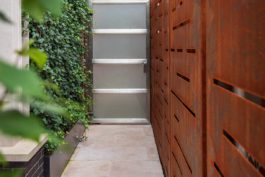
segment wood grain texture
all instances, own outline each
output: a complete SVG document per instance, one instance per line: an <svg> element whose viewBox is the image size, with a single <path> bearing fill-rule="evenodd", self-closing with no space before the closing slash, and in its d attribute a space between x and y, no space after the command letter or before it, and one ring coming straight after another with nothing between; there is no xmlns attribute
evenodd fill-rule
<svg viewBox="0 0 265 177"><path fill-rule="evenodd" d="M260 177L265 176L264 170L265 162L265 109L262 102L265 97L265 35L264 31L265 27L265 14L263 13L265 9L265 1L261 0L247 0L243 1L239 0L228 1L216 0L207 0L207 49L207 122L208 176L212 176L216 173L216 169L213 164L215 161L219 166L219 168L225 177L246 177Z"/></svg>
<svg viewBox="0 0 265 177"><path fill-rule="evenodd" d="M166 176L194 176L198 177L203 176L203 146L202 125L203 121L202 100L202 63L203 58L201 53L202 49L201 10L200 1L196 0L153 0L151 3L151 42L152 94L152 116L154 131L159 149L162 162L165 170ZM176 115L179 119L177 122ZM179 165L179 169L175 168Z"/></svg>
<svg viewBox="0 0 265 177"><path fill-rule="evenodd" d="M151 119L153 126L157 144L160 156L164 170L166 176L170 177L170 165L171 151L170 140L171 133L169 105L169 97L170 93L169 80L169 55L170 51L169 42L169 0L152 0L151 3L151 67L152 73L151 78L151 82L152 106L151 104L152 111L152 115Z"/></svg>
<svg viewBox="0 0 265 177"><path fill-rule="evenodd" d="M151 50L152 120L155 135L166 176L175 177L182 176L207 177L242 177L260 177L265 176L265 66L265 0L235 0L231 1L213 0L151 0Z"/></svg>

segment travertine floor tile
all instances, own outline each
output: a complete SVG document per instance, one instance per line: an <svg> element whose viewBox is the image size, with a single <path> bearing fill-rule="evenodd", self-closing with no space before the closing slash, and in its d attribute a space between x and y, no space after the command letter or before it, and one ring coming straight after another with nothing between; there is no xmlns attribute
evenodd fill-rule
<svg viewBox="0 0 265 177"><path fill-rule="evenodd" d="M110 173L111 166L111 162L105 161L71 161L68 165L64 172L63 177L109 177Z"/></svg>
<svg viewBox="0 0 265 177"><path fill-rule="evenodd" d="M152 129L150 125L94 125L85 133L88 138L87 142L80 143L73 156L72 159L64 173L63 177L135 177L163 177L161 165L159 159L158 154L153 135Z"/></svg>
<svg viewBox="0 0 265 177"><path fill-rule="evenodd" d="M104 160L121 161L121 160L128 161L141 160L145 161L149 160L150 161L155 160L159 160L156 149L155 147L148 147L150 148L142 147L112 147L110 144L109 147L93 148L95 147L78 148L77 151L73 157L73 160L80 160L85 161L83 160L91 161L100 160L100 161Z"/></svg>
<svg viewBox="0 0 265 177"><path fill-rule="evenodd" d="M159 161L134 161L126 162L123 161L119 162L113 162L112 165L110 172L110 177L161 177L163 176L161 168L161 165Z"/></svg>

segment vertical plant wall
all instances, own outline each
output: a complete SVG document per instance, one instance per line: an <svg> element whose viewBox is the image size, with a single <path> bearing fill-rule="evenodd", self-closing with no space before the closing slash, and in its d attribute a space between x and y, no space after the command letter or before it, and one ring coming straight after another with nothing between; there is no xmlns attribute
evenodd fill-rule
<svg viewBox="0 0 265 177"><path fill-rule="evenodd" d="M36 108L32 108L32 114L42 118L42 120L48 129L54 132L56 136L62 139L65 135L77 121L81 121L86 125L88 125L88 111L91 104L91 100L87 93L86 89L90 87L91 82L83 60L85 52L88 46L85 46L83 37L90 34L90 27L92 12L86 0L64 0L63 12L60 17L53 17L49 12L45 15L43 24L37 23L31 20L29 25L30 33L30 38L35 41L33 46L45 51L48 55L48 61L43 70L37 72L46 82L46 91L53 97L55 101L64 106L67 110L68 114L67 118L60 115L52 114L48 114ZM47 153L51 153L58 147L58 141L51 141L46 146ZM31 63L32 68L37 70L37 68Z"/></svg>

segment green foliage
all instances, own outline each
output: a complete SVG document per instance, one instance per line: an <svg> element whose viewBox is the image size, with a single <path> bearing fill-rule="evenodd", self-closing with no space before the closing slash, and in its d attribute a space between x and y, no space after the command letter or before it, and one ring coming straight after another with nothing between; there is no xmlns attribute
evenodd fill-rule
<svg viewBox="0 0 265 177"><path fill-rule="evenodd" d="M0 132L5 134L39 141L39 137L44 133L47 133L39 119L23 114L16 110L12 111L4 109L7 103L7 98L12 97L12 101L18 101L21 103L31 103L36 107L40 108L40 110L53 112L62 113L62 109L52 103L52 100L46 96L43 87L43 82L35 73L27 69L17 69L17 67L0 61L0 83L1 87L5 92L1 93L0 102ZM55 15L59 15L61 11L61 0L22 0L22 5L24 10L35 19L41 21L44 13L48 10ZM44 66L47 58L46 54L37 49L30 48L27 46L16 53L21 56L29 55L30 57L40 68ZM10 170L2 171L1 169L0 177L18 177L22 175L22 170ZM0 10L0 21L13 25L11 20L2 12ZM4 165L6 164L4 156L0 153L0 165ZM46 105L48 102L49 106L45 106L45 110L40 107L42 105ZM55 108L50 108L52 104ZM56 142L56 138L49 136L54 138ZM25 53L18 53L23 52Z"/></svg>
<svg viewBox="0 0 265 177"><path fill-rule="evenodd" d="M33 61L40 69L44 69L43 68L46 63L48 57L47 54L36 48L32 48L31 46L34 42L33 40L29 40L29 42L23 45L22 49L18 51L17 52L18 55L22 56L26 57L24 56L29 56L32 62Z"/></svg>
<svg viewBox="0 0 265 177"><path fill-rule="evenodd" d="M0 112L1 121L0 128L2 132L13 136L22 137L26 137L32 139L36 141L39 141L39 136L42 134L46 133L45 129L44 128L40 122L40 120L34 117L28 117L25 115L16 111L7 111L3 112ZM28 131L30 125L34 125L34 128L31 128L31 131ZM12 119L9 118L12 117Z"/></svg>
<svg viewBox="0 0 265 177"><path fill-rule="evenodd" d="M39 71L39 75L48 83L58 86L59 89L54 90L50 85L46 86L47 93L52 96L54 100L65 108L69 114L68 119L66 119L61 115L50 113L48 114L39 109L32 109L32 113L40 117L47 128L55 132L58 138L63 138L67 132L77 121L81 121L86 125L88 125L88 111L91 104L91 100L86 93L86 88L90 87L90 79L86 73L82 59L84 55L85 49L82 36L90 34L91 11L86 0L64 0L63 3L62 15L58 18L51 15L51 13L47 13L44 17L43 23L38 23L31 20L30 23L30 36L35 42L32 47L38 48L48 54L48 60L42 71ZM47 146L48 154L58 147L58 142L54 142L50 140ZM34 69L35 64L31 65Z"/></svg>
<svg viewBox="0 0 265 177"><path fill-rule="evenodd" d="M29 14L32 18L40 22L43 20L43 17L47 11L51 12L53 15L57 16L61 14L61 9L63 4L63 0L22 0L22 6L23 10Z"/></svg>
<svg viewBox="0 0 265 177"><path fill-rule="evenodd" d="M0 164L4 164L5 166L6 163L5 158L1 153L0 156Z"/></svg>
<svg viewBox="0 0 265 177"><path fill-rule="evenodd" d="M22 170L15 170L11 169L13 170L2 170L0 174L1 177L21 177L22 175Z"/></svg>
<svg viewBox="0 0 265 177"><path fill-rule="evenodd" d="M45 98L45 94L43 88L41 87L42 83L41 79L33 72L29 70L25 70L19 69L4 62L0 60L0 80L7 90L11 92L16 93L20 92L23 95L27 97L44 98Z"/></svg>
<svg viewBox="0 0 265 177"><path fill-rule="evenodd" d="M37 74L27 69L19 69L2 61L4 59L0 59L0 83L4 86L5 92L1 94L0 103L0 117L1 121L0 128L0 132L13 136L17 136L33 140L38 141L41 134L48 133L44 128L42 123L37 119L33 117L23 114L18 111L12 110L14 111L4 110L5 106L10 102L10 99L5 99L12 97L12 102L30 103L44 111L49 111L58 114L62 114L65 112L62 108L57 105L53 103L51 98L45 94L43 86L44 85L43 81L39 78ZM34 129L30 128L34 125ZM53 109L49 109L50 106Z"/></svg>
<svg viewBox="0 0 265 177"><path fill-rule="evenodd" d="M18 101L22 103L32 103L36 107L40 108L40 105L45 105L49 103L44 111L50 110L48 111L52 112L61 113L64 111L56 105L52 104L56 109L48 109L51 105L52 100L45 94L43 86L44 85L43 81L39 78L37 74L27 69L19 69L15 66L5 63L0 57L0 83L4 90L4 93L1 93L0 104L0 117L1 119L0 132L10 135L14 136L18 136L38 141L41 134L46 133L41 123L34 118L23 114L17 111L8 111L3 109L7 102L7 97L12 97L12 101ZM59 5L61 2L61 0L47 0L47 2L40 2L44 0L22 0L23 9L27 11L34 19L38 18L34 14L34 9L28 7L34 7L39 10L42 14L49 10L55 15L59 15L61 8ZM29 48L28 43L17 53L22 56L31 55L35 62L40 66L44 65L46 61L46 55L37 49ZM4 13L0 11L0 21L6 22L12 24L10 20ZM51 4L45 6L48 2ZM30 129L34 126L34 130ZM1 162L4 159L0 158Z"/></svg>

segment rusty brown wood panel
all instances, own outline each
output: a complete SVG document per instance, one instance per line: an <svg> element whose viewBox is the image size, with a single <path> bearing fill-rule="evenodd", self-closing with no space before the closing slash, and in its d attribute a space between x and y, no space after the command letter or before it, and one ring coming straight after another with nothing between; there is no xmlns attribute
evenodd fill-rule
<svg viewBox="0 0 265 177"><path fill-rule="evenodd" d="M264 32L265 28L265 0L235 0L231 1L213 0L207 0L207 38L206 42L207 46L207 127L207 171L209 177L217 175L227 177L265 177L265 172L265 100L265 34Z"/></svg>
<svg viewBox="0 0 265 177"><path fill-rule="evenodd" d="M170 67L171 103L171 127L172 131L171 135L172 149L172 172L173 176L178 173L182 176L189 176L200 177L204 176L204 170L205 166L203 158L203 131L203 122L204 122L202 97L203 93L202 87L203 81L203 67L204 59L202 54L203 48L202 41L203 43L202 18L202 1L196 0L177 0L172 2L171 12L171 40ZM180 169L176 170L176 165L177 163Z"/></svg>
<svg viewBox="0 0 265 177"><path fill-rule="evenodd" d="M193 116L183 105L178 99L173 98L174 102L172 100L172 110L173 113L172 118L173 116L172 126L174 126L174 128L172 131L172 138L176 141L177 138L179 146L183 147L182 149L183 155L191 168L191 171L194 171L194 176L197 176L196 170L197 164L201 165L202 164L202 160L198 154L200 154L202 149L201 148L201 144L202 144L200 135L200 131L197 127L196 129L197 123L197 121Z"/></svg>
<svg viewBox="0 0 265 177"><path fill-rule="evenodd" d="M212 52L209 53L210 56L215 55L215 57L222 58L214 61L210 61L209 66L211 67L212 75L218 79L221 79L230 84L241 88L258 96L265 98L265 86L264 82L265 78L264 60L265 56L264 50L265 42L265 36L264 29L265 17L264 13L265 9L265 4L264 0L257 0L253 1L249 0L242 1L236 0L224 2L224 1L215 0L209 4L209 23L208 36L209 38L213 37L214 39L209 40L209 48Z"/></svg>
<svg viewBox="0 0 265 177"><path fill-rule="evenodd" d="M203 120L202 89L202 75L203 61L202 53L203 49L202 42L202 20L200 0L151 0L151 67L152 73L151 77L152 85L152 122L158 148L166 176L194 176L198 177L203 176L203 149L202 124ZM179 117L178 122L176 117Z"/></svg>
<svg viewBox="0 0 265 177"><path fill-rule="evenodd" d="M169 80L170 73L169 75L170 53L170 41L169 30L170 30L169 23L170 25L169 16L169 0L164 0L163 3L163 17L162 19L163 23L163 27L162 31L163 35L163 41L162 48L163 54L162 61L163 59L162 68L163 77L162 82L162 87L164 100L164 104L163 109L164 109L163 113L164 121L164 133L163 131L164 136L163 140L164 162L165 175L166 177L170 177L171 175L170 165L171 151L171 137L170 139L171 134L170 115L170 101L169 97L170 93Z"/></svg>
<svg viewBox="0 0 265 177"><path fill-rule="evenodd" d="M203 119L204 121L202 98L203 94L202 85L203 81L202 74L203 65L202 24L202 8L200 0L151 0L151 67L152 73L151 77L152 85L152 96L151 100L152 104L152 122L160 156L165 171L165 175L170 177L181 176L191 176L200 177L204 175L203 171L205 164L203 161Z"/></svg>
<svg viewBox="0 0 265 177"><path fill-rule="evenodd" d="M181 177L182 175L182 171L176 156L172 151L171 156L172 156L171 163L171 176L174 177Z"/></svg>
<svg viewBox="0 0 265 177"><path fill-rule="evenodd" d="M169 55L170 51L169 42L169 0L153 0L150 7L151 9L151 68L152 72L151 79L152 96L151 98L152 102L151 119L158 149L166 177L170 177L170 164L171 150L170 141L171 131L169 105L169 97L170 93L169 80L169 67L170 61Z"/></svg>
<svg viewBox="0 0 265 177"><path fill-rule="evenodd" d="M192 177L192 170L189 163L187 161L184 153L183 152L183 147L180 146L177 139L174 141L172 141L172 154L174 159L179 166L177 167L179 167L178 171L180 172L182 176L188 177Z"/></svg>

